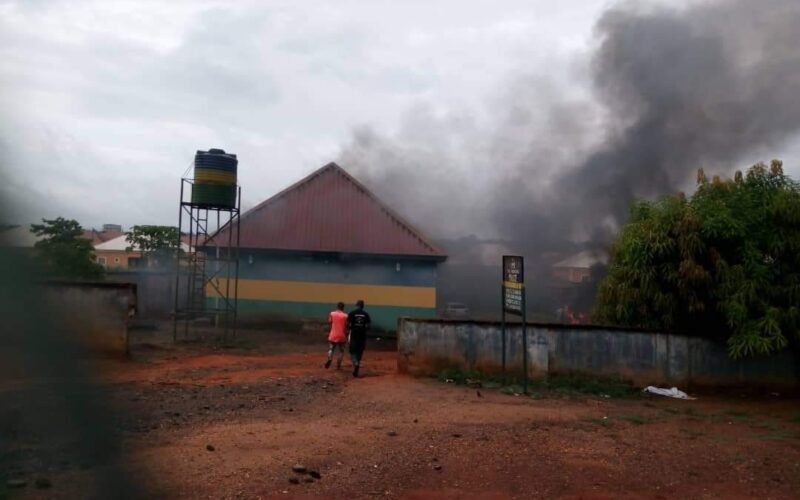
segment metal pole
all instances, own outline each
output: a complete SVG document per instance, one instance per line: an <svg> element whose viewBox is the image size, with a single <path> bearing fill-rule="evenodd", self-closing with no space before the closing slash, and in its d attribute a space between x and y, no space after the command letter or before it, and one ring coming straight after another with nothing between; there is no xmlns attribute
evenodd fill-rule
<svg viewBox="0 0 800 500"><path fill-rule="evenodd" d="M193 295L192 291L194 279L197 255L197 245L194 237L195 231L195 221L194 206L189 204L189 210L188 212L190 217L189 234L189 246L195 250L193 255L191 255L187 263L187 291L186 295L187 305L184 321L184 340L188 339L189 320L190 322L191 311L193 307Z"/></svg>
<svg viewBox="0 0 800 500"><path fill-rule="evenodd" d="M240 226L241 212L240 214L241 206L241 187L237 187L236 224L235 222L236 229L236 240L235 263L234 292L233 315L233 335L235 338L238 318L238 282L240 258ZM231 229L233 231L233 223Z"/></svg>
<svg viewBox="0 0 800 500"><path fill-rule="evenodd" d="M233 242L233 219L234 213L232 210L227 212L229 219L227 223L228 227L228 242L225 254L226 286L225 311L225 328L224 333L225 341L228 342L228 333L230 328L231 312L231 295L230 291L231 271L232 264L231 257L231 249Z"/></svg>
<svg viewBox="0 0 800 500"><path fill-rule="evenodd" d="M214 320L215 328L219 328L219 321L220 299L221 291L219 287L220 286L215 286L215 293ZM218 285L219 276L220 270L220 250L218 242L215 246L215 252L214 275L215 276L208 281L216 280L217 284Z"/></svg>
<svg viewBox="0 0 800 500"><path fill-rule="evenodd" d="M528 351L527 332L526 309L526 291L524 287L521 289L522 295L522 330L523 364L523 393L528 394Z"/></svg>
<svg viewBox="0 0 800 500"><path fill-rule="evenodd" d="M177 339L177 327L179 307L180 270L181 258L180 254L181 246L182 217L183 213L184 184L184 180L181 179L179 206L178 245L176 259L176 269L175 288L173 314L173 343L175 343Z"/></svg>
<svg viewBox="0 0 800 500"><path fill-rule="evenodd" d="M505 285L501 285L501 326L502 348L502 367L503 379L506 383L506 323L505 298Z"/></svg>
<svg viewBox="0 0 800 500"><path fill-rule="evenodd" d="M216 258L214 268L214 279L218 282L221 269L220 268L220 261L221 257L220 246L220 241L215 242ZM221 291L218 286L218 288L215 300L215 327L219 329L220 317L219 310L220 298L219 296ZM220 229L221 219L221 213L219 208L217 208L217 227L214 234L217 235ZM223 338L227 337L227 325L224 327ZM227 293L224 299L227 300ZM227 322L227 312L225 320Z"/></svg>

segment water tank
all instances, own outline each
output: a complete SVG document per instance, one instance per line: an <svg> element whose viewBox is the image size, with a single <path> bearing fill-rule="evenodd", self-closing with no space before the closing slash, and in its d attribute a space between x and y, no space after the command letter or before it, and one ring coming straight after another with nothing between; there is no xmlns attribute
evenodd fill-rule
<svg viewBox="0 0 800 500"><path fill-rule="evenodd" d="M238 161L236 155L227 153L221 149L210 149L206 151L197 151L194 162L194 183L192 189L192 203L207 208L232 208L236 206L237 190L237 173Z"/></svg>

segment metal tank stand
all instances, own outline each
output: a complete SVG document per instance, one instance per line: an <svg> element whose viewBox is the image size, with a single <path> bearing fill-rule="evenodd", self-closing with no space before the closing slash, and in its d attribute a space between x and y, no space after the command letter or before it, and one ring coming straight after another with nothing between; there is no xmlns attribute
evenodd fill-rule
<svg viewBox="0 0 800 500"><path fill-rule="evenodd" d="M235 207L221 208L192 203L191 196L194 180L190 178L181 178L178 226L179 238L174 297L173 341L177 342L179 329L183 331L183 340L197 337L195 328L207 321L223 329L223 338L227 340L236 335L239 262L241 187L237 185ZM181 249L181 241L189 245L188 252Z"/></svg>

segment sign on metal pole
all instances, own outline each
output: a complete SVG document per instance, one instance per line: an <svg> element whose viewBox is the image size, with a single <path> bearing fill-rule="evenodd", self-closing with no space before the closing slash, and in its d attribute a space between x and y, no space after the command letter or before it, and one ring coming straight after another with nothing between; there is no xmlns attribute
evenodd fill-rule
<svg viewBox="0 0 800 500"><path fill-rule="evenodd" d="M523 312L524 272L523 256L503 256L503 278L504 296L503 305L505 312L522 316Z"/></svg>
<svg viewBox="0 0 800 500"><path fill-rule="evenodd" d="M505 317L506 313L521 316L522 322L523 385L526 394L527 392L528 378L527 333L524 276L524 262L522 256L503 256L502 299L502 320L501 324L502 336L502 359L504 375L506 370L506 338Z"/></svg>

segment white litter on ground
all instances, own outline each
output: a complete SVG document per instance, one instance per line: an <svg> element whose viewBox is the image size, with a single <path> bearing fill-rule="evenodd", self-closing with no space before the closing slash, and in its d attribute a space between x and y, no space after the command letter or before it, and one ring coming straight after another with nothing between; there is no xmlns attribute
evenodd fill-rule
<svg viewBox="0 0 800 500"><path fill-rule="evenodd" d="M662 396L670 397L678 399L694 400L695 398L688 396L685 392L681 391L675 387L669 389L665 388L660 388L653 386L648 386L642 391L649 393Z"/></svg>

